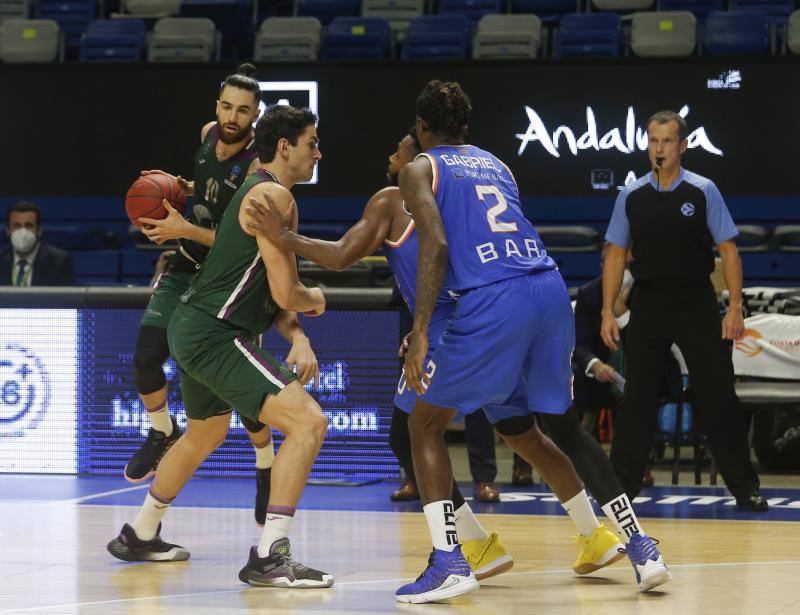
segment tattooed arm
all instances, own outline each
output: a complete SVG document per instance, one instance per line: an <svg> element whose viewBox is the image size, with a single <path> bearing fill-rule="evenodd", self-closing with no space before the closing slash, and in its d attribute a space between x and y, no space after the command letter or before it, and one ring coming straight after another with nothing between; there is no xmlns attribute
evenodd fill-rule
<svg viewBox="0 0 800 615"><path fill-rule="evenodd" d="M428 160L421 158L403 167L400 173L399 180L401 195L413 216L418 236L419 247L418 260L416 305L410 345L405 358L405 373L408 386L422 394L430 380L425 376L423 362L428 350L428 327L444 281L448 254L448 247L445 233L438 206L432 190L432 170Z"/></svg>

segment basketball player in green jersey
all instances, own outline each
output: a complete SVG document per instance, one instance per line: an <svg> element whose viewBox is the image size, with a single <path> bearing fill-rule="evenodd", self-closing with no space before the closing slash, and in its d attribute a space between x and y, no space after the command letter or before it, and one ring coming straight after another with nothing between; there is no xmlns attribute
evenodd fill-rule
<svg viewBox="0 0 800 615"><path fill-rule="evenodd" d="M251 549L247 565L238 573L241 581L255 585L282 587L330 587L333 576L307 567L291 558L288 531L309 473L329 426L318 404L302 387L294 374L255 343L259 335L273 324L289 342L304 336L295 315L276 323L275 316L280 310L321 315L326 305L320 289L308 289L300 283L294 254L273 244L265 235L248 230L248 214L241 205L246 198L269 198L297 229L297 207L289 190L298 182L309 180L321 155L318 149L314 113L282 105L269 108L256 127L255 138L260 164L233 197L217 231L216 239L202 267L181 299L168 326L169 347L181 370L181 384L188 420L187 431L167 453L157 468L155 480L134 523L124 526L120 535L107 546L113 556L126 561L180 561L190 557L185 548L164 542L159 535L161 520L171 502L196 469L223 441L229 428L231 408L252 420L266 423L286 435L273 465L271 494L264 530L259 544Z"/></svg>
<svg viewBox="0 0 800 615"><path fill-rule="evenodd" d="M214 240L216 227L232 196L258 162L254 144L252 126L257 117L261 95L260 86L252 76L256 68L245 63L223 82L216 108L217 121L206 124L201 131L201 146L195 157L195 179L193 183L177 177L184 194L195 197L192 214L186 220L165 202L169 215L165 220L141 219L147 225L143 232L156 244L170 240L178 240L181 248L172 259L167 273L159 279L139 328L134 355L136 388L153 424L147 439L125 467L125 478L131 482L141 482L152 476L163 454L180 436L181 432L174 418L170 416L167 401L168 387L162 366L168 355L166 328L180 296L188 287L189 281L205 258ZM261 424L242 417L242 421L255 448L257 483L255 513L257 523L263 525L269 493L270 470L274 457L270 431ZM316 367L312 353L300 343L288 357L288 362L297 364L301 382L306 383ZM164 173L160 171L146 171L142 173Z"/></svg>

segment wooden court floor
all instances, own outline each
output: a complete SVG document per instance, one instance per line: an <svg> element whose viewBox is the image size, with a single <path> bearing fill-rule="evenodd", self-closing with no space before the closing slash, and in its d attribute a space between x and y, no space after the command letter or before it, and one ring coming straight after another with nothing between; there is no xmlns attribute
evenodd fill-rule
<svg viewBox="0 0 800 615"><path fill-rule="evenodd" d="M126 564L110 558L104 547L126 520L132 520L137 508L63 503L7 502L0 504L0 613L176 615L218 613L338 613L593 614L800 614L800 524L789 522L682 520L643 520L644 529L661 540L661 547L674 578L661 592L638 594L631 569L626 560L594 575L578 578L569 570L576 553L567 518L514 515L486 515L478 517L488 530L498 531L516 560L512 571L484 582L480 590L443 604L402 606L393 600L394 589L419 574L427 561L429 539L422 514L388 512L300 511L293 527L293 551L297 559L335 574L336 586L326 590L290 590L251 588L238 582L237 573L259 535L248 510L215 508L173 508L166 517L163 536L192 550L189 562L161 564Z"/></svg>

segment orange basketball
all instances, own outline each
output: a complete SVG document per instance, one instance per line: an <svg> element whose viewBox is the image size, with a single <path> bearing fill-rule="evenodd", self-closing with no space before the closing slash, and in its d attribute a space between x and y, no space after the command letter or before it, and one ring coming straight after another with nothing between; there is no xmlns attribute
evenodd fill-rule
<svg viewBox="0 0 800 615"><path fill-rule="evenodd" d="M177 181L169 175L158 173L140 176L132 185L126 194L125 207L128 216L132 223L138 227L143 225L137 220L141 218L164 219L168 213L162 204L165 198L173 207L182 214L185 208L185 198Z"/></svg>

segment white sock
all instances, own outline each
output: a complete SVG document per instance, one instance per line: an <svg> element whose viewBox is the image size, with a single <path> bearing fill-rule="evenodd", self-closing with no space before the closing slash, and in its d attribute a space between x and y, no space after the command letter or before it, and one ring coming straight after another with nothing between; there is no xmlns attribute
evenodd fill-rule
<svg viewBox="0 0 800 615"><path fill-rule="evenodd" d="M637 532L643 535L643 531L634 512L631 502L626 494L622 493L621 495L601 507L604 513L609 520L622 541L626 544L629 542L630 536Z"/></svg>
<svg viewBox="0 0 800 615"><path fill-rule="evenodd" d="M562 505L572 520L581 535L588 537L592 534L594 530L600 526L585 490L581 490L580 492L568 501L562 503Z"/></svg>
<svg viewBox="0 0 800 615"><path fill-rule="evenodd" d="M471 540L485 540L488 536L484 529L477 520L468 504L464 503L460 508L455 511L455 521L458 537L465 542Z"/></svg>
<svg viewBox="0 0 800 615"><path fill-rule="evenodd" d="M451 500L444 500L427 504L423 508L432 542L434 548L449 552L453 551L458 544L458 536L456 528L455 513L453 504Z"/></svg>
<svg viewBox="0 0 800 615"><path fill-rule="evenodd" d="M271 439L267 443L260 447L253 444L256 458L255 465L256 469L264 469L271 468L274 462L275 456L273 442Z"/></svg>
<svg viewBox="0 0 800 615"><path fill-rule="evenodd" d="M258 551L259 557L267 557L274 542L283 538L287 538L293 518L294 513L294 509L281 507L268 507L266 519L261 538L258 545ZM280 512L275 511L275 508L279 508Z"/></svg>
<svg viewBox="0 0 800 615"><path fill-rule="evenodd" d="M165 502L155 498L149 491L145 500L132 526L138 538L142 540L150 540L155 537L159 524L170 506L172 502Z"/></svg>
<svg viewBox="0 0 800 615"><path fill-rule="evenodd" d="M173 424L170 415L167 401L165 400L162 404L152 409L148 408L147 411L152 427L158 431L165 433L167 436L171 435L173 428Z"/></svg>

